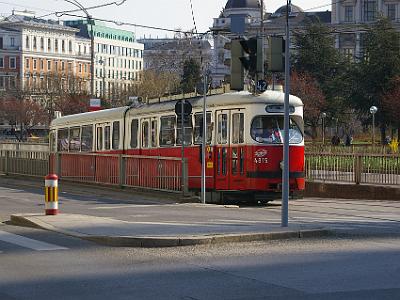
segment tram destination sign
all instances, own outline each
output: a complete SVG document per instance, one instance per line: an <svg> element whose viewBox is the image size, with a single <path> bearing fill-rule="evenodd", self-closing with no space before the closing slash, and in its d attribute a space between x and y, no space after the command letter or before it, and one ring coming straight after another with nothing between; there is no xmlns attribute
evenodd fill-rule
<svg viewBox="0 0 400 300"><path fill-rule="evenodd" d="M192 112L192 107L191 103L185 100L178 100L175 105L175 112L178 118L182 118L182 114L184 118L189 116ZM183 106L182 104L183 101ZM182 109L183 107L183 111Z"/></svg>

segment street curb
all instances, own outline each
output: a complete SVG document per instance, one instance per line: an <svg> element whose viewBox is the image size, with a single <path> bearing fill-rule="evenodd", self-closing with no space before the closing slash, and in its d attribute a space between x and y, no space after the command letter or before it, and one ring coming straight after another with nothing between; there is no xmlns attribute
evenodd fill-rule
<svg viewBox="0 0 400 300"><path fill-rule="evenodd" d="M35 218L34 215L11 215L10 223L13 225L33 227L47 230L82 239L97 243L101 245L117 247L132 247L155 248L170 247L219 244L226 243L239 243L274 240L305 238L315 238L329 236L334 233L326 229L307 229L301 230L283 231L256 233L230 234L201 235L197 236L172 236L162 237L148 236L144 237L140 236L101 236L89 235L71 231L62 230Z"/></svg>

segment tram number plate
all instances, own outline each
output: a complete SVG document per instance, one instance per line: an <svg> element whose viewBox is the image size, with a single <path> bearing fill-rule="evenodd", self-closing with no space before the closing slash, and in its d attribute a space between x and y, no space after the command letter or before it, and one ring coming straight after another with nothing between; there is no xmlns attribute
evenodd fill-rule
<svg viewBox="0 0 400 300"><path fill-rule="evenodd" d="M207 167L208 169L212 169L213 167L213 162L207 162Z"/></svg>
<svg viewBox="0 0 400 300"><path fill-rule="evenodd" d="M259 157L261 158L254 158L254 162L257 164L267 164L268 162L268 158L264 157Z"/></svg>

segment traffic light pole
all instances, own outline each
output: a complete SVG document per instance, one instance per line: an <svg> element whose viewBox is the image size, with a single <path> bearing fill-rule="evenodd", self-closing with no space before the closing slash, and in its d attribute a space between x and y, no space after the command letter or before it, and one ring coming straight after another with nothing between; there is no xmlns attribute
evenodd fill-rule
<svg viewBox="0 0 400 300"><path fill-rule="evenodd" d="M289 117L290 119L289 110L289 104L290 82L290 59L289 46L290 42L289 19L289 9L291 5L291 0L287 0L286 15L286 32L285 55L285 86L284 109L284 144L283 159L284 165L282 178L283 182L282 193L282 201L281 224L282 227L288 227L288 212L289 190Z"/></svg>
<svg viewBox="0 0 400 300"><path fill-rule="evenodd" d="M202 136L202 162L201 183L201 193L202 203L205 204L206 202L206 153L207 131L207 127L206 108L207 86L208 85L207 80L207 74L205 71L204 76L204 85L203 106L203 126L202 131L203 129Z"/></svg>

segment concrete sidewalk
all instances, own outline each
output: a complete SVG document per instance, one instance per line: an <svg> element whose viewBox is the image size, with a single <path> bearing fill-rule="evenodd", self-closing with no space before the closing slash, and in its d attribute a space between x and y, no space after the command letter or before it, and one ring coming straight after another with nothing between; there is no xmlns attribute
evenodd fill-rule
<svg viewBox="0 0 400 300"><path fill-rule="evenodd" d="M46 216L42 214L18 214L11 216L11 224L15 225L35 227L95 242L104 245L130 247L168 247L235 242L244 242L296 238L320 237L329 235L331 231L321 228L299 225L292 225L287 228L283 228L276 224L269 223L253 225L244 224L240 225L226 224L219 224L211 222L186 222L182 220L178 221L174 220L155 222L132 221L120 220L107 217L103 217L75 214L61 214L54 216ZM199 208L198 213L203 211Z"/></svg>

